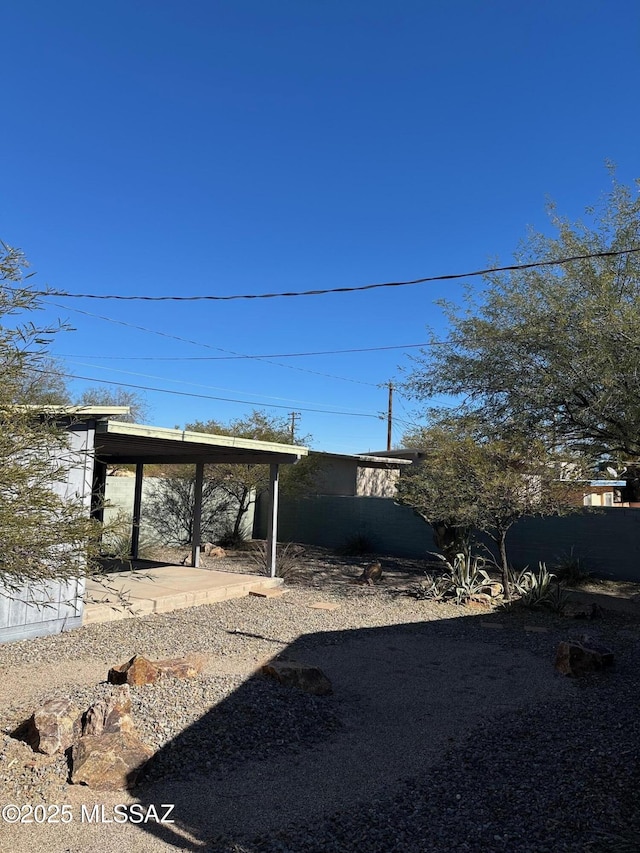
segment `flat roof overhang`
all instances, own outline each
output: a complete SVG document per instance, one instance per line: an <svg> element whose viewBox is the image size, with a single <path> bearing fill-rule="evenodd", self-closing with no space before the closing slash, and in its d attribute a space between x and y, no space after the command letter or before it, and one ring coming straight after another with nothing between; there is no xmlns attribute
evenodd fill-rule
<svg viewBox="0 0 640 853"><path fill-rule="evenodd" d="M95 452L98 459L106 464L224 464L293 464L310 452L307 447L268 442L223 435L218 435L142 425L109 420L96 423Z"/></svg>

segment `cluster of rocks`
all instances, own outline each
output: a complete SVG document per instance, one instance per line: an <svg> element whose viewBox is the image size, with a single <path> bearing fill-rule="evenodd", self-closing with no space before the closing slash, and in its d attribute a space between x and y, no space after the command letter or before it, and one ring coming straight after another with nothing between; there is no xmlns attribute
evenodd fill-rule
<svg viewBox="0 0 640 853"><path fill-rule="evenodd" d="M157 661L150 661L136 654L127 662L110 670L107 681L114 686L111 695L96 702L83 712L70 698L55 698L47 700L14 732L14 736L28 743L34 751L48 755L64 753L69 755L71 766L70 783L83 784L97 790L116 790L129 788L135 785L139 772L155 751L142 740L136 730L132 716L130 685L150 684L167 675L180 678L192 678L201 672L203 659L194 657Z"/></svg>
<svg viewBox="0 0 640 853"><path fill-rule="evenodd" d="M73 784L82 784L96 790L118 790L134 787L143 769L156 750L142 739L133 721L131 687L151 685L167 677L178 679L192 679L201 673L205 660L202 656L191 655L187 657L153 661L136 654L130 660L109 670L107 681L112 686L111 693L95 702L83 712L78 704L68 698L54 698L44 701L29 718L14 731L13 736L27 743L34 751L50 756L66 754L70 760L71 770L69 781ZM326 696L333 692L331 682L319 668L292 661L273 660L259 670L265 677L313 696Z"/></svg>

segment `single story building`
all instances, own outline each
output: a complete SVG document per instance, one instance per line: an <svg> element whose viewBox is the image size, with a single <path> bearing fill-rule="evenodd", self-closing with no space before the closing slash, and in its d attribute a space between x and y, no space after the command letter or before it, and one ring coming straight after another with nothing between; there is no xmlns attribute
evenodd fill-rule
<svg viewBox="0 0 640 853"><path fill-rule="evenodd" d="M52 483L52 487L63 497L73 494L81 498L89 513L100 520L107 466L133 463L136 467L135 490L132 523L132 557L137 558L144 464L192 464L196 465L196 503L191 565L198 566L200 553L199 529L204 464L265 464L270 466L270 482L268 498L268 557L271 576L275 575L278 505L279 465L293 464L309 453L305 447L128 423L113 419L128 413L127 407L72 406L41 407L41 412L54 417L69 433L69 450L64 452L69 460L65 482ZM55 633L82 625L84 577L80 575L74 582L48 583L47 588L25 587L14 594L0 588L0 642L4 642ZM47 601L47 607L29 605L36 601Z"/></svg>

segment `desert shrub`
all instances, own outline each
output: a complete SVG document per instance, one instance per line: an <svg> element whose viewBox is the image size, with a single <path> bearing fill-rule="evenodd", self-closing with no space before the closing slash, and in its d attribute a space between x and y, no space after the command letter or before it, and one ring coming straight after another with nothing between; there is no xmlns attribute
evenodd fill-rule
<svg viewBox="0 0 640 853"><path fill-rule="evenodd" d="M346 539L343 544L338 550L341 555L348 556L360 556L372 553L374 549L373 543L368 535L361 532L357 532Z"/></svg>
<svg viewBox="0 0 640 853"><path fill-rule="evenodd" d="M276 577L287 579L293 578L300 568L300 561L303 551L300 547L294 543L286 543L284 544L278 544L276 548ZM268 548L268 543L264 542L253 542L251 548L250 554L252 560L262 574L269 574L270 566Z"/></svg>
<svg viewBox="0 0 640 853"><path fill-rule="evenodd" d="M589 578L591 574L586 568L584 559L576 555L572 546L569 550L557 556L553 565L553 571L558 581L570 586L579 586L585 583Z"/></svg>
<svg viewBox="0 0 640 853"><path fill-rule="evenodd" d="M413 592L416 597L435 600L453 600L458 604L463 604L475 595L485 593L490 590L494 582L484 567L488 563L484 558L463 553L457 554L452 563L436 552L434 556L444 563L446 571L441 575L427 574L424 579Z"/></svg>
<svg viewBox="0 0 640 853"><path fill-rule="evenodd" d="M568 600L566 593L557 579L554 573L549 572L544 562L540 562L537 571L532 571L526 567L513 577L513 589L519 597L519 603L529 609L538 609L545 608L558 613L562 612Z"/></svg>
<svg viewBox="0 0 640 853"><path fill-rule="evenodd" d="M242 529L238 530L234 530L232 526L227 526L219 537L217 542L222 548L235 550L241 549L247 546L248 542L247 534Z"/></svg>

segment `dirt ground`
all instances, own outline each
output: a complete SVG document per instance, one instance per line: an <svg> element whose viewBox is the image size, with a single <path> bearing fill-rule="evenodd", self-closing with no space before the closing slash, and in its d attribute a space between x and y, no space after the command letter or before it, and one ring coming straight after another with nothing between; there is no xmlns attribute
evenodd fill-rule
<svg viewBox="0 0 640 853"><path fill-rule="evenodd" d="M450 745L472 731L478 720L560 701L573 687L569 680L557 678L553 669L553 650L559 638L579 626L558 615L528 611L505 613L490 607L475 609L417 601L406 594L433 568L427 562L374 555L344 556L314 546L297 546L285 578L290 593L265 605L255 600L233 607L234 619L239 619L237 606L246 608L244 631L229 631L225 622L207 627L223 636L224 654L210 659L206 671L251 678L256 666L256 653L273 654L266 641L274 631L296 630L283 645L294 660L299 656L331 673L335 691L335 705L344 727L320 747L292 755L274 749L268 761L249 759L217 780L196 773L191 779L166 780L144 793L142 803L174 803L179 822L168 827L83 824L77 820L66 826L0 826L0 849L20 853L83 853L88 850L110 853L126 849L134 853L169 853L176 850L218 850L206 842L220 833L236 839L259 832L277 832L285 818L310 826L357 796L361 800L392 795L403 778L424 773L439 762ZM2 702L40 690L40 684L92 684L104 678L104 663L84 649L76 660L33 661L1 671ZM607 636L618 637L622 648L640 634L639 585L590 582L580 594L628 604L634 611L601 620ZM128 794L93 791L69 785L60 793L78 816L82 804L105 806L135 802ZM236 551L219 558L202 557L202 569L257 573L261 569L246 551ZM155 633L165 630L180 638L187 628L180 613L135 629ZM384 576L374 588L355 583L366 565L379 558ZM190 557L188 549L164 549L151 555L159 562L179 565ZM135 619L93 629L112 641L119 630L129 630ZM310 609L318 599L339 600L341 606L332 613ZM261 718L256 740L267 736L269 720ZM230 642L242 644L229 654Z"/></svg>

